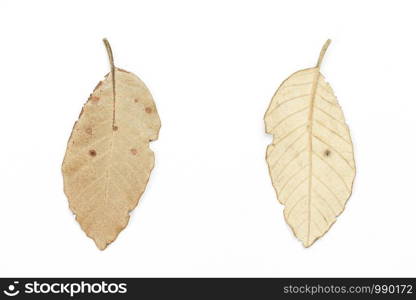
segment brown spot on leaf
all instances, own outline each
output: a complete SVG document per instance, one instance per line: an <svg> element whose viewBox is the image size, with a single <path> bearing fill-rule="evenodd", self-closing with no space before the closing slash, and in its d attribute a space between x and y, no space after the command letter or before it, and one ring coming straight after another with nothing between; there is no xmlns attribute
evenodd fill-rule
<svg viewBox="0 0 416 300"><path fill-rule="evenodd" d="M113 131L117 131L118 130L118 126L113 125L115 126L113 126Z"/></svg>
<svg viewBox="0 0 416 300"><path fill-rule="evenodd" d="M100 99L99 97L95 96L91 96L90 99L93 103L97 103Z"/></svg>
<svg viewBox="0 0 416 300"><path fill-rule="evenodd" d="M89 155L93 157L95 157L97 153L96 154L96 150L92 149L90 150L89 151Z"/></svg>
<svg viewBox="0 0 416 300"><path fill-rule="evenodd" d="M134 101L136 103L140 102L139 101L139 99L135 98Z"/></svg>
<svg viewBox="0 0 416 300"><path fill-rule="evenodd" d="M85 130L85 132L89 135L93 134L92 133L92 128L91 127L87 127Z"/></svg>
<svg viewBox="0 0 416 300"><path fill-rule="evenodd" d="M137 155L138 151L136 148L133 148L129 151L133 154L131 155Z"/></svg>
<svg viewBox="0 0 416 300"><path fill-rule="evenodd" d="M145 110L146 113L150 113L154 110L150 107L146 107Z"/></svg>
<svg viewBox="0 0 416 300"><path fill-rule="evenodd" d="M327 149L328 150L325 150L324 154L326 157L330 156L331 152L331 151Z"/></svg>

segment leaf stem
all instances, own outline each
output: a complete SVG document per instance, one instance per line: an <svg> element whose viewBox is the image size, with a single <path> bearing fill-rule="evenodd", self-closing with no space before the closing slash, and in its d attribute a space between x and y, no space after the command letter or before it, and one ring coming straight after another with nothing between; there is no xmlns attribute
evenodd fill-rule
<svg viewBox="0 0 416 300"><path fill-rule="evenodd" d="M103 40L108 56L110 64L111 70L112 85L113 99L113 117L112 126L114 131L116 127L115 124L115 109L116 111L115 102L116 96L115 77L115 69L113 53L109 42L105 37Z"/></svg>
<svg viewBox="0 0 416 300"><path fill-rule="evenodd" d="M319 68L320 68L322 61L327 50L331 42L331 41L332 40L328 39L323 46L320 53L316 67Z"/></svg>

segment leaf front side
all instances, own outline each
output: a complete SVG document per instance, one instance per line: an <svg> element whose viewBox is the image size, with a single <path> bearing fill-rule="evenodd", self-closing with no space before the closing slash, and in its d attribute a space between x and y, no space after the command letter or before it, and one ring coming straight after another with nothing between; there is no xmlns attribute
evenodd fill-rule
<svg viewBox="0 0 416 300"><path fill-rule="evenodd" d="M317 66L294 73L284 81L275 94L265 115L266 132L273 135L273 142L268 146L266 157L272 182L280 202L285 205L284 216L297 238L301 240L306 248L311 246L317 239L325 234L336 220L337 215L341 214L350 195L355 174L355 165L351 138L341 109L331 87L325 80Z"/></svg>
<svg viewBox="0 0 416 300"><path fill-rule="evenodd" d="M154 155L149 146L149 142L157 139L160 127L160 121L155 104L149 91L141 80L132 73L115 68L115 94L113 94L113 86L111 73L107 75L105 79L99 83L84 106L78 120L75 124L68 144L62 167L64 182L64 190L69 202L70 208L86 234L95 241L98 248L102 250L106 248L108 244L114 241L121 230L125 228L129 219L129 212L135 208L146 187L152 169L154 165Z"/></svg>

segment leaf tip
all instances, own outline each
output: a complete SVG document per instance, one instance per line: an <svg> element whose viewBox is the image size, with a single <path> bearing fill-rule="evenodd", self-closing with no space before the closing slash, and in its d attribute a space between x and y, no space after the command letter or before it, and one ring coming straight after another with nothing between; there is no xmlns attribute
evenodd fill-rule
<svg viewBox="0 0 416 300"><path fill-rule="evenodd" d="M306 240L303 240L302 243L304 247L305 248L309 248L314 244L315 240L312 240L312 241L308 239L309 240L304 241Z"/></svg>
<svg viewBox="0 0 416 300"><path fill-rule="evenodd" d="M106 241L98 240L94 239L94 241L97 247L100 251L103 251L107 248L108 244L109 243L104 242Z"/></svg>

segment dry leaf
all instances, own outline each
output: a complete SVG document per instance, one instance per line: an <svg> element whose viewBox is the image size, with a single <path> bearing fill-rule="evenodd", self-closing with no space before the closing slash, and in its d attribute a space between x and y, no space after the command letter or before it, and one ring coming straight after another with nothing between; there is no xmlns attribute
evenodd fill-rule
<svg viewBox="0 0 416 300"><path fill-rule="evenodd" d="M285 205L284 216L294 233L303 243L305 247L311 246L317 239L325 234L336 220L337 215L341 214L350 195L355 174L355 165L351 138L341 109L331 87L325 80L320 71L321 62L330 42L329 39L323 47L316 67L299 71L293 74L283 82L275 94L265 115L266 132L273 135L273 143L268 146L266 157L272 182L281 203Z"/></svg>
<svg viewBox="0 0 416 300"><path fill-rule="evenodd" d="M152 96L144 84L138 77L131 73L114 67L111 49L107 40L104 40L109 55L111 66L111 72L97 86L84 106L71 134L62 167L65 193L69 201L70 208L86 234L94 240L98 248L102 250L110 243L114 241L121 230L125 228L129 219L129 212L135 208L146 187L149 177L154 165L154 155L149 146L149 142L157 139L160 127L160 120Z"/></svg>

